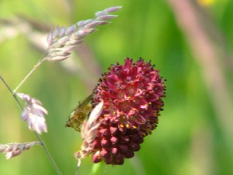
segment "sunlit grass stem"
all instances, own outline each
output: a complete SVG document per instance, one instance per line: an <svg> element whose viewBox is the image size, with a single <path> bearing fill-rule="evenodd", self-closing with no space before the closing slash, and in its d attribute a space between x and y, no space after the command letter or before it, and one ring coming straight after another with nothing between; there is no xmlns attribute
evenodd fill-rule
<svg viewBox="0 0 233 175"><path fill-rule="evenodd" d="M23 84L32 74L45 60L46 59L40 59L39 61L33 68L25 77L14 90L12 94L15 95L15 92L16 94L18 90Z"/></svg>
<svg viewBox="0 0 233 175"><path fill-rule="evenodd" d="M12 90L1 75L0 74L0 78L11 94L16 101L16 102L22 111L23 111L23 107L19 101L17 97L15 92L16 92L19 87L23 84L38 67L43 61L44 60L40 60L29 73L17 87L13 92ZM40 142L43 148L43 150L44 150L52 165L56 171L58 175L62 175L61 170L60 172L59 168L52 157L47 148L43 140L39 135L38 133L34 132L37 138Z"/></svg>

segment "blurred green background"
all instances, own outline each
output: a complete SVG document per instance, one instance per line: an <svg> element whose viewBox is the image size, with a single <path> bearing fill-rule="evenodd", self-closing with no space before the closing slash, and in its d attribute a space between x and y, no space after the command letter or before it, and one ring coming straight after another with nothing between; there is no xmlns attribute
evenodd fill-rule
<svg viewBox="0 0 233 175"><path fill-rule="evenodd" d="M99 77L112 64L118 62L122 63L127 56L136 60L140 57L151 61L166 79L167 93L164 110L161 114L158 127L153 133L147 137L134 158L126 160L123 166L106 165L96 174L127 175L179 175L183 174L192 175L228 175L233 174L233 130L231 126L233 123L232 96L233 84L233 61L232 57L233 41L233 1L229 0L145 0L103 0L99 1L87 0L20 0L0 0L0 73L13 90L42 56L45 51L46 35L50 29L58 24L66 27L80 20L92 18L95 12L111 6L122 5L122 9L115 13L120 16L112 20L111 24L98 27L98 31L86 37L84 42L72 53L72 58L63 62L52 63L44 62L19 90L39 99L50 113L47 117L48 133L42 135L48 148L64 175L69 174L75 174L76 161L73 155L80 148L82 141L79 133L70 128L65 128L65 124L70 112L77 104L91 93ZM36 140L34 133L29 131L26 124L20 118L21 111L3 83L0 82L0 143L19 142L26 142ZM12 159L6 161L4 154L0 154L0 175L49 175L56 174L44 152L38 145ZM80 175L90 175L92 164L90 156L82 161L79 171Z"/></svg>

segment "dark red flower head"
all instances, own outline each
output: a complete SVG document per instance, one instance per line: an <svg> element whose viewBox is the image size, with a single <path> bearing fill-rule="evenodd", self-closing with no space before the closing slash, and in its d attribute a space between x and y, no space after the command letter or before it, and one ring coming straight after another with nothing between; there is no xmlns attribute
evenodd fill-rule
<svg viewBox="0 0 233 175"><path fill-rule="evenodd" d="M155 70L151 63L140 59L134 64L132 59L126 58L124 65L115 64L110 67L108 72L103 75L94 91L93 103L93 107L97 105L102 99L104 103L103 109L99 119L101 123L97 130L97 135L91 145L93 154L92 159L94 163L99 162L104 159L107 164L123 164L125 158L130 158L134 156L134 152L139 150L144 137L151 133L152 130L156 128L158 121L159 112L162 110L163 104L162 97L165 97L165 87L164 80L159 75L159 70Z"/></svg>

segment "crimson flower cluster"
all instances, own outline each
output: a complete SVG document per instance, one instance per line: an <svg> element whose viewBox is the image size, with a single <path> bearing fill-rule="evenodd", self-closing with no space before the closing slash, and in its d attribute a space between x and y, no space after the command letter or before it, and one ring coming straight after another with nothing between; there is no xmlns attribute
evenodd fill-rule
<svg viewBox="0 0 233 175"><path fill-rule="evenodd" d="M126 58L124 65L118 65L120 64L113 65L109 68L109 72L103 74L102 78L100 78L99 83L94 90L93 95L92 104L94 108L102 99L104 103L102 112L98 119L100 122L95 139L90 145L93 154L92 159L95 164L103 160L108 164L113 164L120 165L124 163L124 159L133 157L135 152L140 149L140 144L144 141L144 137L151 133L151 131L155 129L158 123L158 117L164 104L161 98L165 97L165 80L159 76L159 70L155 70L153 65L149 62L145 62L143 59L139 59L135 64L132 59Z"/></svg>

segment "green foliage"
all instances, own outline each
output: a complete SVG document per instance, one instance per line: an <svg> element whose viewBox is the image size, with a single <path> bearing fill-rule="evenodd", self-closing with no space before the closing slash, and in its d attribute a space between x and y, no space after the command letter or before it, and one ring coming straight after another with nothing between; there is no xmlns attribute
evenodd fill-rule
<svg viewBox="0 0 233 175"><path fill-rule="evenodd" d="M103 72L112 64L123 61L127 56L134 59L142 57L146 60L150 60L167 80L167 95L164 110L161 114L158 127L151 135L147 137L134 158L125 161L124 165L118 166L102 165L100 170L91 170L92 163L90 157L82 161L79 171L79 175L85 175L94 173L103 175L107 174L116 175L122 174L133 175L178 175L182 174L197 175L227 175L233 173L233 150L227 145L233 142L231 138L226 138L221 124L219 124L218 115L213 105L212 96L203 76L203 69L193 54L183 32L179 27L171 7L167 1L155 0L142 1L138 0L131 1L121 0L104 1L82 0L66 0L60 1L56 0L12 1L2 0L0 4L0 18L11 19L18 14L24 15L37 22L52 26L61 25L68 26L80 20L91 18L95 12L110 6L123 5L123 9L116 13L120 16L113 20L111 25L97 27L98 31L87 37L84 42L93 59L99 63L102 69L99 75L93 76L93 70L85 69L85 74L74 73L70 70L65 69L63 63L44 63L27 81L19 90L39 99L50 113L47 117L48 133L42 135L48 148L61 170L65 174L75 174L77 163L73 155L75 151L79 150L82 142L80 134L69 128L64 128L70 112L77 104L91 93L94 86ZM44 53L34 48L25 34L20 33L16 36L2 40L4 25L0 23L0 73L13 90L37 62ZM21 112L3 84L0 82L0 143L17 142L24 142L36 140L35 136L28 130L26 124L19 119ZM35 147L19 156L7 161L1 153L0 157L0 174L19 175L44 175L55 174L54 170L43 151L40 147ZM211 15L224 38L226 49L232 53L233 45L232 21L233 17L233 4L231 0L217 1L210 6L204 7ZM229 81L230 93L233 89L232 78L232 71L228 67L224 67L226 77ZM74 56L76 66L81 70L83 62L83 55L78 52ZM84 78L92 83L89 85L83 80Z"/></svg>

